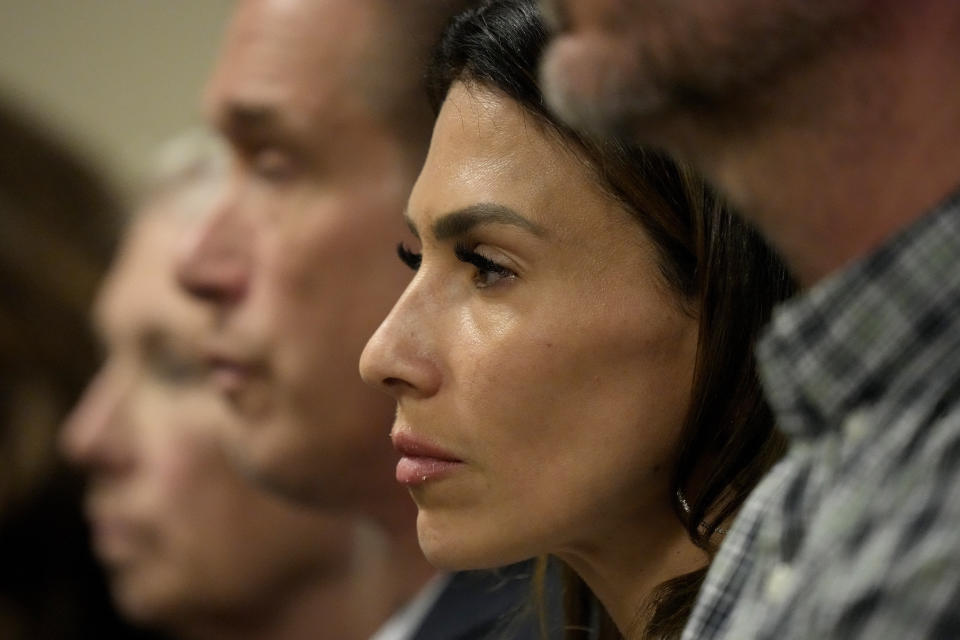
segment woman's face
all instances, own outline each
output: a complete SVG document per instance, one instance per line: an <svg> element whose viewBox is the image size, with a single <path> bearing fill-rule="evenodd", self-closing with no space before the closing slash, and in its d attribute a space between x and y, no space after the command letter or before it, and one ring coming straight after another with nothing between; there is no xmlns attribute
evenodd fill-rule
<svg viewBox="0 0 960 640"><path fill-rule="evenodd" d="M402 456L397 468L397 480L407 484L419 509L418 533L425 555L437 566L456 568L495 566L546 552L561 553L587 549L611 533L671 516L669 478L689 400L697 340L697 323L660 277L655 247L636 221L598 187L589 168L515 102L496 91L456 82L440 111L427 160L411 195L407 215L417 239L405 258L419 268L412 282L367 345L361 360L362 377L397 398L397 414L391 437Z"/></svg>

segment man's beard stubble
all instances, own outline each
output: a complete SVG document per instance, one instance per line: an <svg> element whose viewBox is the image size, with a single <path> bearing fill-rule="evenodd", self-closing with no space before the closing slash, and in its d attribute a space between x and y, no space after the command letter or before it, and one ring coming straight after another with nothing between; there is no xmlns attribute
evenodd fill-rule
<svg viewBox="0 0 960 640"><path fill-rule="evenodd" d="M575 35L581 46L572 56L568 43L552 44L545 53L541 67L541 81L548 103L569 125L595 135L619 137L642 143L656 142L655 124L682 114L728 116L737 106L761 97L790 71L814 61L852 38L850 26L863 21L868 0L782 0L773 4L767 0L737 0L725 3L651 0L633 4L633 18L603 32L593 31L587 44L582 33Z"/></svg>

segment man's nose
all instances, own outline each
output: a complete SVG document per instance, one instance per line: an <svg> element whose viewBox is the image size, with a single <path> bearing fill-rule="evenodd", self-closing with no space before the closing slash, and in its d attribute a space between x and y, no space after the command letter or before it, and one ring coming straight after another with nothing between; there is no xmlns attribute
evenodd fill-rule
<svg viewBox="0 0 960 640"><path fill-rule="evenodd" d="M221 305L235 303L246 295L250 284L253 243L255 238L250 222L244 218L231 199L224 198L187 236L177 259L176 270L177 281L186 292L195 298Z"/></svg>
<svg viewBox="0 0 960 640"><path fill-rule="evenodd" d="M62 429L59 442L62 453L72 463L90 470L96 469L117 471L127 467L132 459L129 436L124 427L127 390L124 377L115 375L105 366L90 383Z"/></svg>

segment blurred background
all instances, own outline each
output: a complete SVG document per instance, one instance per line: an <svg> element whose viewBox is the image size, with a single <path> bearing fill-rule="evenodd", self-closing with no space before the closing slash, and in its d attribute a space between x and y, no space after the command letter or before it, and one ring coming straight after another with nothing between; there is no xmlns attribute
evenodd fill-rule
<svg viewBox="0 0 960 640"><path fill-rule="evenodd" d="M19 105L90 159L93 164L123 196L130 196L159 144L199 120L199 91L212 63L233 0L0 0L0 96Z"/></svg>
<svg viewBox="0 0 960 640"><path fill-rule="evenodd" d="M90 637L135 640L153 638L121 621L109 600L104 574L91 553L79 479L57 454L56 437L60 425L101 360L87 320L92 297L110 261L120 229L141 182L152 169L157 148L168 139L200 121L199 93L214 57L233 0L0 0L0 381L0 585L0 637L4 640L86 640Z"/></svg>

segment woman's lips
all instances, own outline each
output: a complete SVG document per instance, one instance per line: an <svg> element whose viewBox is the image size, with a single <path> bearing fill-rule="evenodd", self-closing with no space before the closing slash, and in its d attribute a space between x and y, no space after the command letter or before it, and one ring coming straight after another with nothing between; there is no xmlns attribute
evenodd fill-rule
<svg viewBox="0 0 960 640"><path fill-rule="evenodd" d="M447 475L463 465L463 461L452 454L405 432L394 432L391 437L394 446L401 455L396 468L396 478L399 483L408 486L418 485L431 480L435 480Z"/></svg>
<svg viewBox="0 0 960 640"><path fill-rule="evenodd" d="M401 484L409 486L418 485L428 481L437 479L451 472L464 463L459 461L443 460L434 458L411 456L403 456L398 462L396 469L396 479Z"/></svg>

